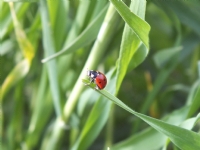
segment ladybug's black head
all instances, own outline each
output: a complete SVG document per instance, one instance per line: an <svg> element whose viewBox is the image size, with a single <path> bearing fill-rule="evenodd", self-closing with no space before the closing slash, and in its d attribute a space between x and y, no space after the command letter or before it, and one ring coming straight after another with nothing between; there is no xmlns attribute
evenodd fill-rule
<svg viewBox="0 0 200 150"><path fill-rule="evenodd" d="M96 78L98 73L97 72L92 70L88 70L87 72L87 76L91 77L92 78Z"/></svg>

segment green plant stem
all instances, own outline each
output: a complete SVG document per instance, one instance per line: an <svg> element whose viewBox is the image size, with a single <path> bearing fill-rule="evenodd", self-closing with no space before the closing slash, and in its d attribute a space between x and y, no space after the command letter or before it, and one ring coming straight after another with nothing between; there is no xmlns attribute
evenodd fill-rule
<svg viewBox="0 0 200 150"><path fill-rule="evenodd" d="M107 149L107 147L111 147L113 143L113 137L114 123L115 116L114 111L115 113L115 106L116 106L113 102L111 106L111 111L110 112L108 121L107 125L106 134L106 140L105 147L106 145L105 149Z"/></svg>
<svg viewBox="0 0 200 150"><path fill-rule="evenodd" d="M87 69L95 69L103 56L104 53L108 45L111 40L114 33L115 33L116 27L118 24L119 16L116 11L112 4L110 4L106 15L103 23L99 32L98 36L86 62L80 75L70 95L64 107L64 115L63 113L65 123L68 123L70 116L72 113L77 103L79 97L84 88L84 86L81 81L81 79L85 77ZM47 146L46 149L51 150L57 149L59 144L60 139L63 135L64 134L63 129L61 125L63 121L62 120L58 118L56 121L54 128L52 132L53 132L50 138Z"/></svg>
<svg viewBox="0 0 200 150"><path fill-rule="evenodd" d="M107 13L107 14L100 30L99 33L98 37L94 45L83 69L75 85L67 102L65 106L64 107L64 117L66 122L67 122L75 106L79 96L81 93L84 87L84 86L81 81L82 78L86 77L86 73L87 69L95 69L98 65L99 62L102 57L113 34L115 29L116 28L112 26L118 23L115 22L119 19L117 18L119 18L113 6L111 4L110 6Z"/></svg>

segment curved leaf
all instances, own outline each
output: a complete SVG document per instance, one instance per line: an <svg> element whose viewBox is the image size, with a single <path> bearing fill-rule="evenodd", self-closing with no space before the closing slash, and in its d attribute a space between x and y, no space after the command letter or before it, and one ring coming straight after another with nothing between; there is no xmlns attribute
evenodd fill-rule
<svg viewBox="0 0 200 150"><path fill-rule="evenodd" d="M3 83L1 91L2 93L2 97L6 96L5 95L12 86L13 86L20 80L26 76L30 68L30 64L27 59L25 59L23 60L16 65L15 67L9 74L6 78L4 82Z"/></svg>
<svg viewBox="0 0 200 150"><path fill-rule="evenodd" d="M144 18L146 7L146 1L140 0L135 0L131 2L130 9L121 1L115 2L117 1L112 1L116 8L127 24L125 26L122 39L120 50L120 54L118 64L116 86L117 88L116 93L119 89L122 81L128 69L133 68L144 60L148 52L149 47L148 44L148 35L150 28L148 24L144 21L141 19L145 19ZM140 48L138 47L143 48L144 49L138 49ZM140 55L135 55L136 53ZM142 47L142 45L146 45L144 46ZM136 58L139 57L139 59ZM139 22L134 22L137 21ZM130 63L130 68L129 66Z"/></svg>
<svg viewBox="0 0 200 150"><path fill-rule="evenodd" d="M149 48L149 39L148 35L149 35L150 28L149 24L142 19L132 12L131 11L126 5L123 1L119 0L110 0L115 7L116 9L124 20L129 26L132 30L144 44L147 48L148 50ZM132 3L136 4L138 2L132 1ZM146 9L141 10L143 11ZM143 3L142 1L141 3Z"/></svg>
<svg viewBox="0 0 200 150"><path fill-rule="evenodd" d="M25 32L24 31L21 27L21 25L18 20L14 9L13 3L9 3L10 8L11 12L14 25L17 41L18 41L20 48L21 49L24 56L31 64L31 62L35 54L35 50L33 46L29 40L28 39Z"/></svg>
<svg viewBox="0 0 200 150"><path fill-rule="evenodd" d="M117 150L121 150L125 149L127 150L131 150L134 148L140 150L154 150L159 149L166 143L167 137L161 133L150 127L136 134L134 134L128 138L114 145L113 145L112 149ZM175 125L179 125L186 117L189 107L184 107L180 109L175 111L163 118L163 121Z"/></svg>
<svg viewBox="0 0 200 150"><path fill-rule="evenodd" d="M177 146L183 150L195 150L200 149L200 135L192 131L187 130L180 127L169 124L162 121L145 115L137 112L133 110L116 97L111 94L105 90L98 90L96 91L103 95L116 104L132 114L133 114L141 119L147 123L155 129L160 132L164 134L169 137L170 140ZM81 80L86 84L88 84L90 82L87 80ZM89 84L88 86L90 86Z"/></svg>

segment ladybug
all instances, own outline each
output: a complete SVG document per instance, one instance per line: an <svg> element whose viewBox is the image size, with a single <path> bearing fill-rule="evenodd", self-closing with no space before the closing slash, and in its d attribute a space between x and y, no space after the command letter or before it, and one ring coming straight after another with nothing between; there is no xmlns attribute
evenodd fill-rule
<svg viewBox="0 0 200 150"><path fill-rule="evenodd" d="M104 89L107 83L107 79L105 75L102 73L98 71L89 70L87 71L87 75L90 79L90 82L92 82L96 84L96 88L97 90L101 90Z"/></svg>

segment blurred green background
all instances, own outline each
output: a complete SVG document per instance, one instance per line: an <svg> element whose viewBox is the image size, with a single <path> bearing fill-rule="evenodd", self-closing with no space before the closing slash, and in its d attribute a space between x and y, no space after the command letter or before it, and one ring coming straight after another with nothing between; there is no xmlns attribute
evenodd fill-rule
<svg viewBox="0 0 200 150"><path fill-rule="evenodd" d="M144 0L127 0L123 2L115 0L64 0L60 1L50 0L33 0L16 2L12 1L0 1L0 22L1 33L0 62L1 66L0 75L1 83L0 122L1 150L43 150L47 149L66 150L64 149L81 150L88 149L93 150L109 148L115 150L156 150L163 149L176 150L181 149L190 150L198 150L198 144L194 145L195 138L192 134L187 143L184 149L184 142L180 143L173 140L173 136L168 136L171 132L169 127L159 127L166 129L167 133L161 131L150 124L142 121L132 114L112 103L108 98L84 85L81 79L87 79L86 70L98 70L105 73L108 79L108 84L105 90L119 98L124 103L135 111L166 122L171 125L182 126L199 137L199 129L200 125L198 113L200 109L200 62L198 66L200 55L200 1L195 0L187 1Z"/></svg>

